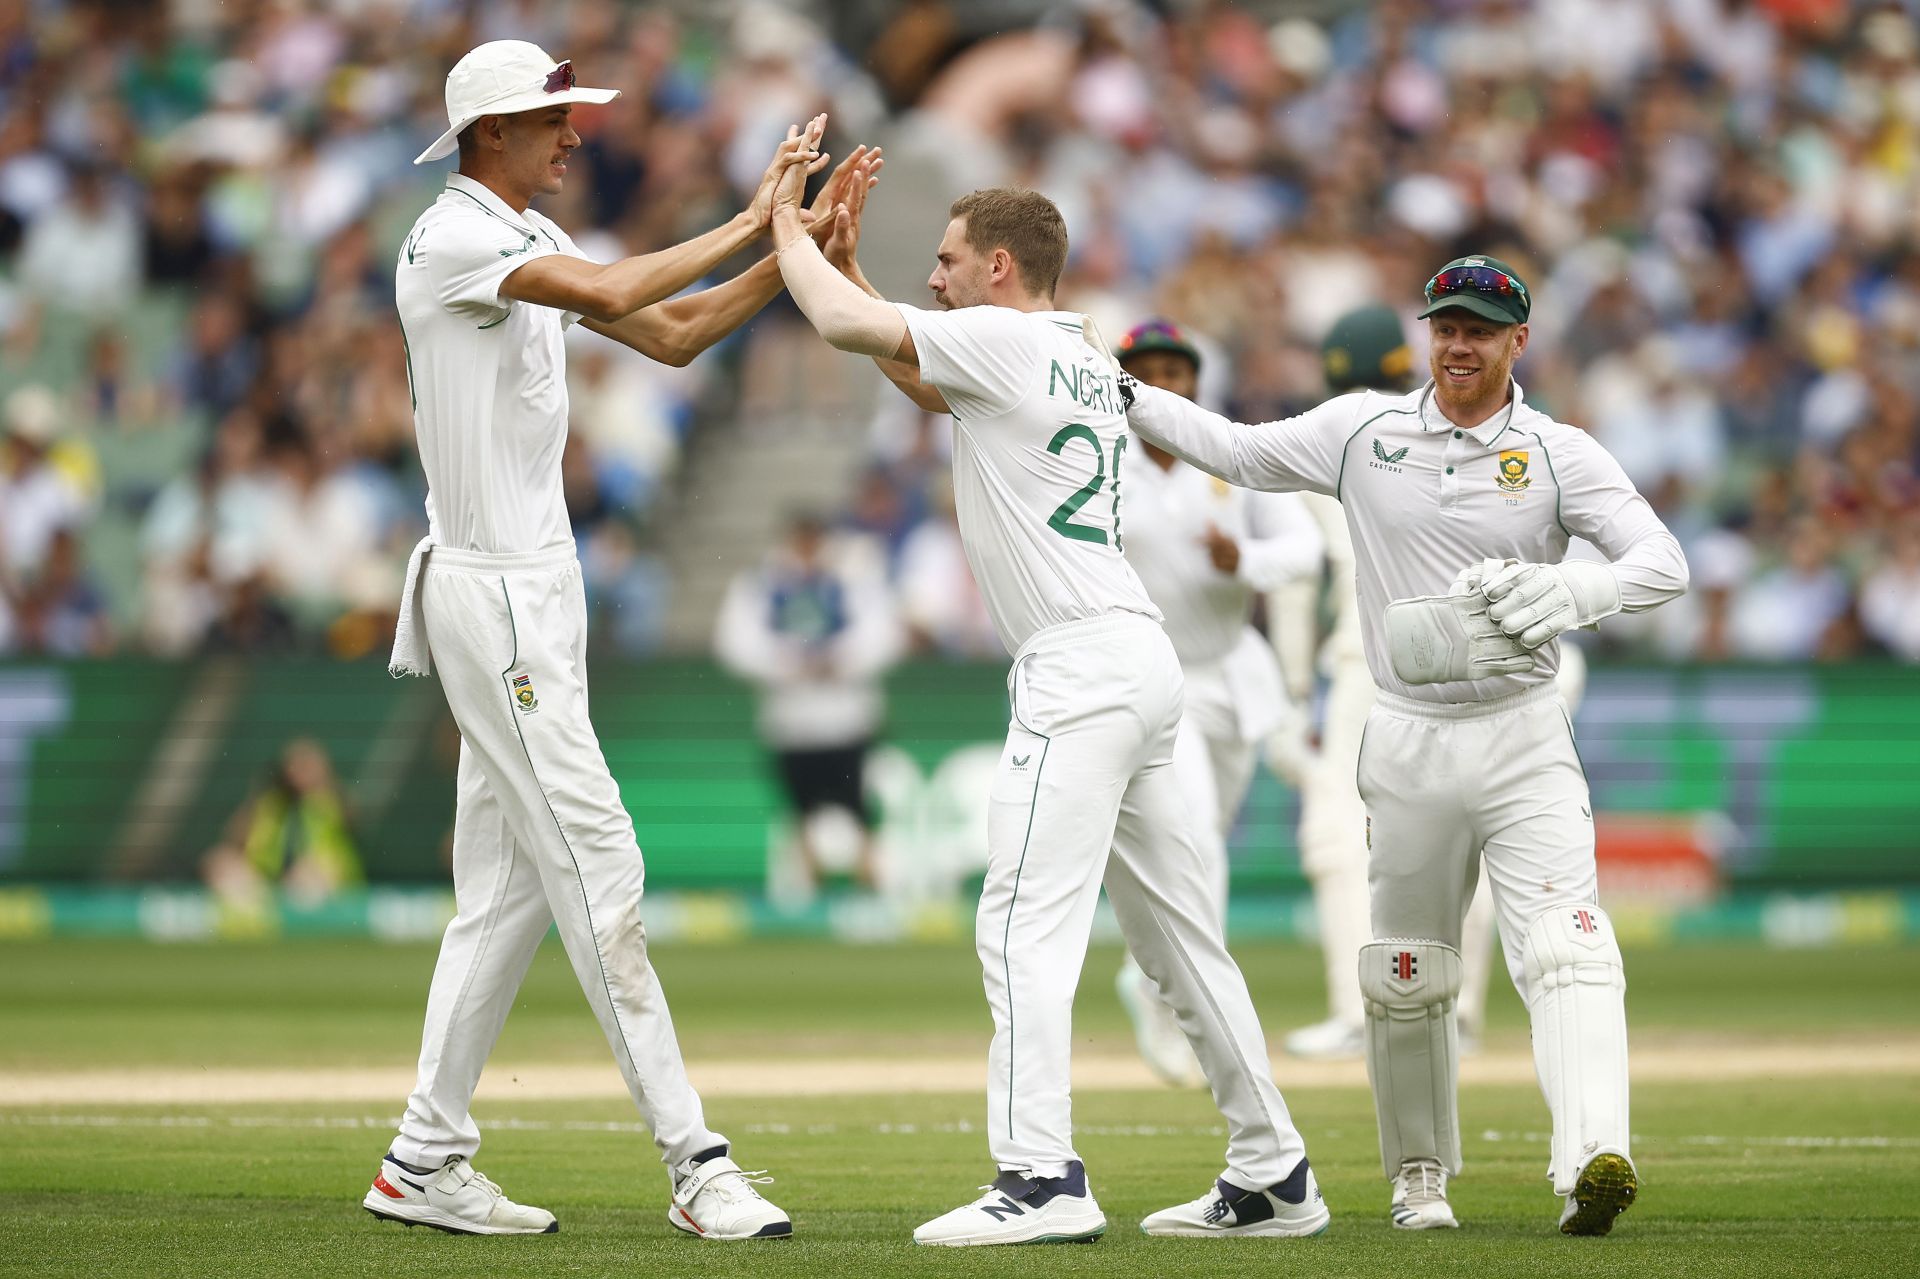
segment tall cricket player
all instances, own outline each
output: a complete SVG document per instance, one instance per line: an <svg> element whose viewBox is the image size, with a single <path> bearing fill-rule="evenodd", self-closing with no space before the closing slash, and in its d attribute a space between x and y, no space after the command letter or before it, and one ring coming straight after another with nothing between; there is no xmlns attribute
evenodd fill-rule
<svg viewBox="0 0 1920 1279"><path fill-rule="evenodd" d="M1517 273L1497 259L1470 256L1448 263L1426 283L1431 382L1408 395L1349 394L1282 422L1245 427L1121 375L1136 431L1225 480L1250 487L1311 490L1339 498L1353 539L1363 641L1378 693L1360 751L1358 787L1365 804L1373 937L1359 958L1369 1063L1394 1224L1409 1228L1456 1225L1445 1182L1461 1168L1454 1005L1460 982L1460 926L1484 856L1510 971L1530 1010L1537 1073L1553 1118L1550 1178L1563 1203L1559 1229L1573 1235L1604 1235L1638 1192L1630 1151L1623 968L1611 921L1597 903L1591 803L1567 718L1552 685L1560 633L1622 612L1650 609L1685 592L1687 569L1679 545L1611 457L1587 435L1527 405L1510 372L1527 344L1530 295ZM1611 562L1563 561L1570 537L1589 539Z"/></svg>
<svg viewBox="0 0 1920 1279"><path fill-rule="evenodd" d="M453 853L456 912L443 940L429 995L418 1078L396 1138L363 1202L375 1216L465 1234L554 1233L552 1213L512 1202L471 1164L480 1140L469 1106L478 1078L543 935L554 924L670 1174L670 1223L710 1240L790 1235L791 1223L730 1157L728 1139L710 1129L687 1077L660 983L648 959L640 908L644 867L634 832L587 715L584 596L561 485L560 459L568 425L562 330L577 321L654 357L681 363L743 322L780 287L770 260L720 288L663 303L765 230L776 180L825 163L815 152L820 124L780 145L750 206L720 228L663 252L602 266L586 259L557 225L528 207L536 196L558 193L579 138L570 124L571 103L606 103L616 92L576 86L572 66L523 41L496 41L474 48L447 76L448 129L416 163L459 152L461 166L407 236L397 262L396 282L431 528L409 566L392 666L396 676L437 669L462 740Z"/></svg>
<svg viewBox="0 0 1920 1279"><path fill-rule="evenodd" d="M1163 616L1166 630L1184 674L1183 711L1173 750L1173 770L1193 808L1192 837L1209 871L1223 928L1228 896L1228 840L1249 786L1257 751L1290 710L1273 649L1249 621L1254 594L1319 571L1321 536L1298 495L1256 492L1228 485L1143 442L1144 464L1131 467L1127 479L1128 534L1124 552ZM1130 955L1116 978L1116 989L1132 1021L1142 1056L1159 1076L1176 1086L1201 1082L1196 1060L1171 1008ZM1198 389L1200 351L1176 325L1155 319L1130 329L1114 347L1120 367L1144 382L1193 399Z"/></svg>
<svg viewBox="0 0 1920 1279"><path fill-rule="evenodd" d="M1181 673L1158 613L1124 556L1120 472L1128 435L1111 362L1083 315L1054 309L1052 295L1067 254L1066 230L1056 206L1038 193L1003 189L976 192L954 203L929 283L941 311L888 304L831 266L804 231L795 179L783 183L773 222L780 266L797 304L833 347L878 358L918 403L954 414L955 498L963 546L1001 639L1015 655L1009 677L1011 724L990 801L988 865L975 932L995 1029L989 1060L988 1130L997 1175L984 1196L918 1227L916 1242L960 1246L1096 1239L1107 1226L1072 1141L1069 1093L1072 1007L1102 881L1136 960L1177 1012L1228 1125L1227 1170L1199 1199L1149 1215L1141 1226L1150 1235L1313 1235L1329 1223L1299 1134L1272 1079L1264 1038L1243 977L1225 949L1209 874L1189 833L1189 810L1171 763L1181 704Z"/></svg>

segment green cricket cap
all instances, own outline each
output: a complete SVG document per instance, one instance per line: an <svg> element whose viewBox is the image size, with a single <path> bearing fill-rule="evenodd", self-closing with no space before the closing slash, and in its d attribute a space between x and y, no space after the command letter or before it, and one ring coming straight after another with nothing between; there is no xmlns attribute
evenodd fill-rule
<svg viewBox="0 0 1920 1279"><path fill-rule="evenodd" d="M1525 324L1530 313L1530 290L1512 267L1498 259L1481 254L1456 259L1446 264L1427 282L1424 292L1427 305L1417 318L1425 319L1447 309L1459 308L1501 324Z"/></svg>
<svg viewBox="0 0 1920 1279"><path fill-rule="evenodd" d="M1386 305L1373 304L1345 313L1329 330L1321 346L1322 369L1329 390L1338 395L1356 389L1387 390L1405 388L1413 369L1413 358L1399 314Z"/></svg>

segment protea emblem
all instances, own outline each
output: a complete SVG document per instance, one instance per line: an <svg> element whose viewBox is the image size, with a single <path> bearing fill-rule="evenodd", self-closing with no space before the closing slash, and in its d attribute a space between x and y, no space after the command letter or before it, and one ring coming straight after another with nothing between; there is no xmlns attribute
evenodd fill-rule
<svg viewBox="0 0 1920 1279"><path fill-rule="evenodd" d="M1500 453L1498 461L1499 473L1497 483L1503 492L1516 493L1524 491L1531 483L1529 472L1529 453L1525 451L1508 451Z"/></svg>

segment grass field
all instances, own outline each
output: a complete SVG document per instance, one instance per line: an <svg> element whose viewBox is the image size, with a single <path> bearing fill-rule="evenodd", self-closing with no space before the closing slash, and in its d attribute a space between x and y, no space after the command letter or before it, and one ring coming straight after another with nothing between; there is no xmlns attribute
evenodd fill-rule
<svg viewBox="0 0 1920 1279"><path fill-rule="evenodd" d="M1607 1240L1562 1239L1543 1177L1545 1111L1535 1088L1515 1072L1462 1090L1468 1172L1454 1187L1463 1230L1410 1237L1387 1226L1368 1095L1353 1073L1335 1082L1276 1063L1336 1220L1313 1241L1147 1241L1134 1227L1144 1213L1199 1193L1218 1171L1223 1137L1205 1095L1139 1088L1079 1089L1079 1141L1111 1229L1094 1247L930 1255L907 1242L913 1225L960 1202L989 1177L978 1089L911 1093L872 1085L854 1064L887 1058L929 1066L983 1061L987 1022L970 948L959 945L856 948L814 943L660 947L657 953L695 1079L748 1065L766 1093L709 1087L710 1117L750 1166L774 1169L772 1196L795 1216L798 1238L785 1244L715 1246L677 1236L664 1221L665 1183L562 956L548 943L505 1034L476 1110L488 1138L479 1163L514 1194L560 1215L558 1237L470 1240L376 1223L356 1207L402 1102L400 1093L233 1103L193 1081L364 1069L374 1081L402 1080L414 1054L432 948L348 943L159 947L133 943L49 942L0 946L0 1273L47 1275L981 1274L1228 1275L1263 1273L1540 1275L1544 1270L1648 1276L1902 1275L1920 1272L1920 1066L1862 1065L1891 1048L1920 1063L1909 950L1774 952L1729 946L1629 953L1634 1050L1656 1068L1636 1085L1634 1123L1643 1199ZM1298 947L1250 946L1241 955L1272 1034L1317 1015L1317 959ZM1108 979L1118 954L1095 952L1076 1024L1086 1060L1124 1057L1129 1043ZM548 1066L569 1066L605 1087L564 1102L487 1089ZM1524 1062L1525 1035L1517 1000L1500 990L1484 1066ZM193 1098L167 1105L128 1105L134 1086L164 1077ZM98 1071L118 1072L127 1091L75 1096ZM64 1104L22 1103L39 1088Z"/></svg>

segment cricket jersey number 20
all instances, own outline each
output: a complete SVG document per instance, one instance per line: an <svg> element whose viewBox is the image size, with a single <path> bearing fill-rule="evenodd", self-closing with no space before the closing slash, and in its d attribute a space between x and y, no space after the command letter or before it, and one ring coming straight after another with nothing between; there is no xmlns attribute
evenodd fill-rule
<svg viewBox="0 0 1920 1279"><path fill-rule="evenodd" d="M1061 503L1048 519L1049 527L1068 539L1107 545L1108 539L1105 530L1099 527L1074 522L1072 517L1090 500L1108 486L1104 452L1097 434L1091 427L1078 423L1069 423L1057 432L1047 446L1050 453L1061 456L1073 441L1083 441L1093 454L1094 474L1090 480ZM1120 473L1127 437L1123 435L1115 441L1111 490L1114 531L1113 544L1116 550L1124 550L1121 538L1119 499Z"/></svg>

